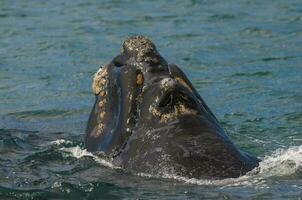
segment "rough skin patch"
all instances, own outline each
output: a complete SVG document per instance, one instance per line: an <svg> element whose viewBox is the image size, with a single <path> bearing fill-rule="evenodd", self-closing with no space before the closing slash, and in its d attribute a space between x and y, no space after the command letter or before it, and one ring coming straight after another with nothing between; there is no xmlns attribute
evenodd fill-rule
<svg viewBox="0 0 302 200"><path fill-rule="evenodd" d="M170 78L165 78L161 80L160 86L162 89L166 89L175 87L176 83L176 81L174 79Z"/></svg>
<svg viewBox="0 0 302 200"><path fill-rule="evenodd" d="M104 124L100 123L99 122L97 129L98 129L93 136L93 137L98 138L102 133L104 128Z"/></svg>
<svg viewBox="0 0 302 200"><path fill-rule="evenodd" d="M108 73L107 68L108 67L102 67L104 68L100 68L95 74L93 80L92 89L94 94L97 95L103 90L104 90L106 83Z"/></svg>
<svg viewBox="0 0 302 200"><path fill-rule="evenodd" d="M105 115L105 112L100 112L99 118L101 119L99 120L103 120Z"/></svg>
<svg viewBox="0 0 302 200"><path fill-rule="evenodd" d="M99 94L101 97L105 97L106 95L106 91L102 90L102 92L101 90Z"/></svg>
<svg viewBox="0 0 302 200"><path fill-rule="evenodd" d="M105 108L106 102L106 98L105 98L107 94L106 91L108 75L108 71L107 66L104 67L99 69L95 74L93 80L92 88L93 92L95 95L99 95L101 97L99 103L98 102L99 114L99 118L98 123L97 130L95 133L94 137L97 138L102 134L105 126L103 120L104 122L105 114L106 114L104 110Z"/></svg>
<svg viewBox="0 0 302 200"><path fill-rule="evenodd" d="M137 75L136 84L138 85L142 85L144 81L143 75L140 73L138 74Z"/></svg>
<svg viewBox="0 0 302 200"><path fill-rule="evenodd" d="M106 100L105 99L101 101L99 101L98 105L100 109L104 108L105 104L106 104Z"/></svg>
<svg viewBox="0 0 302 200"><path fill-rule="evenodd" d="M161 112L153 106L151 106L149 107L149 111L155 116L159 117L161 122L166 122L178 116L183 115L187 115L191 114L193 115L197 114L197 111L188 108L182 104L178 104L174 105L174 110L171 112L167 113L163 113Z"/></svg>
<svg viewBox="0 0 302 200"><path fill-rule="evenodd" d="M97 131L96 130L95 135L92 135L96 138L97 138L103 133L105 126L104 122L105 114L106 114L103 108L100 108L99 118L98 122Z"/></svg>
<svg viewBox="0 0 302 200"><path fill-rule="evenodd" d="M150 40L143 36L133 36L135 37L130 37L125 40L123 44L123 47L122 52L125 51L134 52L132 51L136 52L137 58L137 62L141 62L146 61L149 59L150 59L148 55L149 53L153 53L156 52L156 48L155 46Z"/></svg>

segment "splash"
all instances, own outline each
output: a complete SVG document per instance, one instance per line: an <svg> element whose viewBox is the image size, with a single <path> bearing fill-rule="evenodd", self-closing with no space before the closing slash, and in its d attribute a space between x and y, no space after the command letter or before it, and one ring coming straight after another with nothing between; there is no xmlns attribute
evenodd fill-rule
<svg viewBox="0 0 302 200"><path fill-rule="evenodd" d="M245 175L237 178L231 178L219 180L188 178L172 174L163 174L155 176L145 173L137 173L136 175L149 178L158 178L171 179L183 182L188 184L201 185L209 185L225 187L234 186L241 186L241 185L258 187L259 188L268 187L266 183L269 178L276 177L284 177L294 175L302 172L302 144L301 146L297 146L286 149L278 149L270 155L264 157L257 168L254 169ZM93 154L84 149L79 146L73 147L63 147L59 150L61 150L68 153L75 158L80 159L86 156L91 157L98 163L104 166L114 169L121 169L118 167L113 165L110 161L106 160L99 156ZM69 144L72 142L65 140L62 139L52 142L52 144L59 145Z"/></svg>
<svg viewBox="0 0 302 200"><path fill-rule="evenodd" d="M50 144L57 145L69 144L68 145L72 144L72 142L68 140L63 139L60 139L50 142Z"/></svg>
<svg viewBox="0 0 302 200"><path fill-rule="evenodd" d="M78 159L79 159L86 156L91 157L98 163L104 166L114 169L118 169L120 167L115 166L109 161L102 158L89 152L85 149L81 149L81 147L77 146L73 147L65 148L66 147L61 148L62 151L70 153L71 155L72 156Z"/></svg>
<svg viewBox="0 0 302 200"><path fill-rule="evenodd" d="M70 147L64 147L60 148L61 151L65 151L64 152L69 154L69 156L76 157L74 158L80 159L84 157L91 157L98 163L104 166L114 169L118 169L120 167L115 166L109 161L105 159L91 153L77 145L78 146ZM73 143L69 140L59 139L51 142L50 143L51 145L55 145L60 146L69 145Z"/></svg>
<svg viewBox="0 0 302 200"><path fill-rule="evenodd" d="M280 149L276 150L273 154L269 156L265 156L262 162L260 162L259 167L252 171L251 173L256 171L258 172L265 177L278 176L285 176L294 174L302 171L302 144L301 146L291 147L287 149Z"/></svg>

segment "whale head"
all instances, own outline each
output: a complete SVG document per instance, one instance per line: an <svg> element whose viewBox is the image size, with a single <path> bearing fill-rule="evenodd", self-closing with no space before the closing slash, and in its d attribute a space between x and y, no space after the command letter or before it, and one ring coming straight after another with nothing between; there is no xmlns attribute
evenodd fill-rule
<svg viewBox="0 0 302 200"><path fill-rule="evenodd" d="M98 70L93 79L92 89L96 99L87 124L85 142L87 150L93 152L103 152L116 165L132 172L142 172L150 174L163 174L167 173L189 177L209 177L213 178L238 177L258 165L258 160L236 148L222 128L214 115L180 68L173 64L168 64L160 54L152 41L144 36L132 36L123 41L121 53L114 57L112 61Z"/></svg>

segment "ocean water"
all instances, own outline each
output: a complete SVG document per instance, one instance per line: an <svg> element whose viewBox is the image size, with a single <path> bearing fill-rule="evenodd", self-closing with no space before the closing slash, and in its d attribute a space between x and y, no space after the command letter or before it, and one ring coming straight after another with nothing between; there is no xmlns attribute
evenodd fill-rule
<svg viewBox="0 0 302 200"><path fill-rule="evenodd" d="M117 0L93 1L68 0L64 1L33 1L2 0L0 6L0 199L302 199L302 2L298 0L283 1L279 0L240 0L220 1L216 0L164 1L121 1ZM92 76L99 66L109 62L120 51L122 39L133 34L142 34L151 38L156 44L161 54L170 62L179 65L187 75L237 146L261 158L260 166L245 176L217 181L192 179L167 175L163 177L152 177L147 174L129 174L117 168L86 151L83 144L83 138L85 127L94 99L91 89Z"/></svg>

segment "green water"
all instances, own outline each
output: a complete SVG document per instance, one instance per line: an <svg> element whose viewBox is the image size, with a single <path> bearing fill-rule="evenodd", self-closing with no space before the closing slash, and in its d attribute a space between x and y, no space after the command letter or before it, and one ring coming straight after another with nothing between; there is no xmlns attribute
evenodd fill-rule
<svg viewBox="0 0 302 200"><path fill-rule="evenodd" d="M222 1L215 0L193 1L78 1L26 1L2 0L0 6L0 199L301 199L302 195L302 19L302 2L298 0L283 1L279 0L255 1L238 0ZM237 146L263 159L260 167L251 174L237 179L230 179L219 181L187 179L180 177L149 177L145 175L130 174L118 169L113 168L103 161L85 151L83 143L84 130L94 99L91 89L91 78L101 64L107 63L120 51L122 39L132 34L142 34L151 38L157 45L159 51L167 60L180 66L212 110Z"/></svg>

